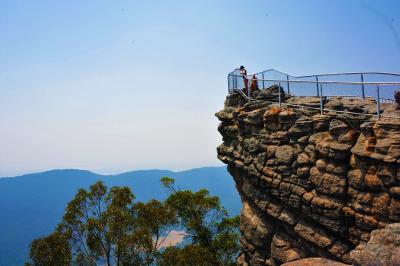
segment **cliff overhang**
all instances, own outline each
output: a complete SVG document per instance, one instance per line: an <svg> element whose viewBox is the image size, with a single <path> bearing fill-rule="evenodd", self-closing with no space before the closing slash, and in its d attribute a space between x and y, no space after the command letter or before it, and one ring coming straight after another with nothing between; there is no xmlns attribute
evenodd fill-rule
<svg viewBox="0 0 400 266"><path fill-rule="evenodd" d="M321 257L347 263L351 262L350 252L360 243L368 241L372 230L383 228L388 224L400 221L400 119L388 118L378 119L368 114L376 112L375 104L367 100L336 97L325 103L334 107L338 106L345 110L357 110L357 115L344 113L330 112L321 115L317 108L293 108L264 100L247 102L239 93L234 92L228 95L223 110L215 114L221 122L218 129L223 137L223 142L217 149L219 159L226 164L235 181L243 203L241 215L241 242L243 251L237 262L243 265L277 265L307 257ZM320 100L313 97L294 97L286 96L283 102L295 105L300 102L302 106L319 106ZM388 104L381 109L392 116L400 116L394 104Z"/></svg>

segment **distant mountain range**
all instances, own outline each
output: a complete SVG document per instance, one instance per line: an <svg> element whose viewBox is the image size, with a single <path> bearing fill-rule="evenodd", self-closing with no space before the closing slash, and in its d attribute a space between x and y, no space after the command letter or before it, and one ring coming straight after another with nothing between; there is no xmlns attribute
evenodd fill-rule
<svg viewBox="0 0 400 266"><path fill-rule="evenodd" d="M204 187L209 190L211 194L219 196L222 203L232 216L239 214L241 205L239 196L232 180L225 167L205 167L185 171L177 172L165 170L145 170L128 172L116 175L101 175L89 171L68 169L69 170L53 170L41 173L30 174L14 177L8 177L0 178L0 266L24 265L29 251L29 245L32 240L50 233L60 221L67 203L72 199L79 188L87 188L98 180L104 181L107 186L130 186L138 201L146 201L153 198L161 200L167 196L167 192L160 184L160 178L164 176L175 178L177 186L183 189L197 190Z"/></svg>

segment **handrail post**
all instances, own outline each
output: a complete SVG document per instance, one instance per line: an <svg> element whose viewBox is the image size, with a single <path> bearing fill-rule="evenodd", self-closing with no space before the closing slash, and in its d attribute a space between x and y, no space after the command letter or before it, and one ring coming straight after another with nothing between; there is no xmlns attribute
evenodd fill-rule
<svg viewBox="0 0 400 266"><path fill-rule="evenodd" d="M323 97L322 84L319 85L320 94L319 92L320 98L320 114L323 115Z"/></svg>
<svg viewBox="0 0 400 266"><path fill-rule="evenodd" d="M264 79L264 72L262 72L262 82L263 90L265 88Z"/></svg>
<svg viewBox="0 0 400 266"><path fill-rule="evenodd" d="M365 75L361 74L362 89L362 99L365 99L365 93L364 80L364 76Z"/></svg>
<svg viewBox="0 0 400 266"><path fill-rule="evenodd" d="M377 91L376 89L377 97L377 117L379 121L380 118L380 111L381 113L380 106L380 89L378 84L377 86Z"/></svg>
<svg viewBox="0 0 400 266"><path fill-rule="evenodd" d="M281 83L279 81L278 86L278 98L280 108L281 106L281 89L280 91L281 85L280 87Z"/></svg>
<svg viewBox="0 0 400 266"><path fill-rule="evenodd" d="M290 94L290 86L289 79L289 75L286 75L287 79L287 84L288 94Z"/></svg>
<svg viewBox="0 0 400 266"><path fill-rule="evenodd" d="M249 80L245 75L244 78L245 87L247 90L248 97L250 100L251 96L251 91L249 90L251 90L250 86L251 88L251 84L250 83L249 85ZM251 79L250 82L251 83ZM247 87L246 85L247 83Z"/></svg>
<svg viewBox="0 0 400 266"><path fill-rule="evenodd" d="M315 76L316 80L317 92L317 96L319 96L319 87L318 76L317 75Z"/></svg>

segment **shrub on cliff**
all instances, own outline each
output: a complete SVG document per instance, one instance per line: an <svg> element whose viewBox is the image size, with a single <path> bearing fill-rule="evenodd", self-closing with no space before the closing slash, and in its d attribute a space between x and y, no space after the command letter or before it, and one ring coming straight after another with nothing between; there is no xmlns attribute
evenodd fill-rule
<svg viewBox="0 0 400 266"><path fill-rule="evenodd" d="M239 223L238 217L229 218L227 212L220 204L218 197L210 196L208 191L204 189L194 192L187 190L182 190L174 188L174 180L169 178L162 178L163 185L168 189L170 194L165 201L150 200L149 202L134 202L135 197L128 187L113 187L109 189L101 182L94 183L88 190L80 189L73 200L67 205L63 219L54 232L48 236L34 240L30 247L30 259L27 265L176 265L233 265L240 248L238 227ZM166 236L172 230L181 230L185 232L184 242L181 246L165 247Z"/></svg>

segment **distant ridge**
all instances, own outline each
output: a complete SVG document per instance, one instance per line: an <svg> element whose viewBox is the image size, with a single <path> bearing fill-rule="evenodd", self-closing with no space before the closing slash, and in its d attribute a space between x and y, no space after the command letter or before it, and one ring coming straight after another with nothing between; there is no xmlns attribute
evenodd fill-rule
<svg viewBox="0 0 400 266"><path fill-rule="evenodd" d="M142 172L150 172L148 171L154 172L159 171L159 172L182 173L195 171L200 170L198 171L210 170L214 169L227 168L224 166L211 166L207 167L199 167L190 169L173 171L174 170L156 169L158 168L152 169L145 169L135 170L113 174L100 174L93 171L81 169L72 168L58 169L54 169L38 172L22 174L14 176L5 176L1 177L0 175L0 180L4 179L15 178L22 178L27 177L40 176L44 174L49 174L62 172L64 174L69 172L72 173L87 173L99 176L108 177L114 176L118 176L132 174L138 174Z"/></svg>
<svg viewBox="0 0 400 266"><path fill-rule="evenodd" d="M28 177L30 178L38 176L40 177L43 175L51 174L56 173L61 173L65 174L70 173L87 173L100 176L104 176L102 174L98 174L94 172L88 170L74 169L52 169L50 170L46 170L46 171L30 173L13 176L8 176L0 177L0 182L5 179L20 178L24 178Z"/></svg>

